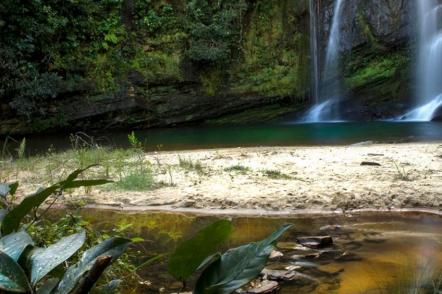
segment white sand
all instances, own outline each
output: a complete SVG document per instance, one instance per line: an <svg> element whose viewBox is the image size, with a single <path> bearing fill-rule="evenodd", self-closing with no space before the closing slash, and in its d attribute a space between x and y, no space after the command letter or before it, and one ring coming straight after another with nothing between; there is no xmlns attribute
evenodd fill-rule
<svg viewBox="0 0 442 294"><path fill-rule="evenodd" d="M112 205L129 207L146 206L168 206L173 208L238 209L290 210L305 209L345 210L352 209L427 208L442 209L442 145L438 143L414 143L412 144L388 144L333 147L279 147L245 148L175 152L163 152L146 155L156 170L162 174L156 176L156 180L170 183L171 179L175 186L166 187L144 192L131 192L109 191L94 189L87 197L90 202L102 205ZM178 167L179 157L202 163L204 175ZM277 170L291 178L288 179L272 179L265 175L264 170ZM225 169L235 165L247 167L251 170L243 174ZM382 166L361 166L362 161L376 162ZM165 171L168 165L170 172Z"/></svg>

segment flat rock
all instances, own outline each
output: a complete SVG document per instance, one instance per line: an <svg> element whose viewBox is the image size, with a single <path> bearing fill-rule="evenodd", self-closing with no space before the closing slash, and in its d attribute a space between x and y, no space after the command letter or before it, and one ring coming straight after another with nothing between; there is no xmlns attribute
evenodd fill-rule
<svg viewBox="0 0 442 294"><path fill-rule="evenodd" d="M246 293L251 294L259 294L272 293L276 292L279 288L279 286L278 282L274 281L264 280L259 284L252 288L247 290Z"/></svg>
<svg viewBox="0 0 442 294"><path fill-rule="evenodd" d="M296 239L298 243L302 245L303 246L314 249L318 249L328 247L332 245L333 245L333 240L331 236L307 236L305 237L299 237Z"/></svg>
<svg viewBox="0 0 442 294"><path fill-rule="evenodd" d="M295 271L283 270L273 270L265 268L261 273L266 279L277 281L287 281L294 280L296 277L296 273Z"/></svg>

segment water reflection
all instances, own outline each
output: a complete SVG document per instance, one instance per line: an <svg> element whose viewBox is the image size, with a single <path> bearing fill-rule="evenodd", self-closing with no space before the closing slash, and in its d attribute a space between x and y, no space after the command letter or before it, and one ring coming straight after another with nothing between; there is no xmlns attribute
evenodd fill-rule
<svg viewBox="0 0 442 294"><path fill-rule="evenodd" d="M318 281L314 283L299 280L282 283L280 293L433 293L434 288L433 284L442 272L442 217L410 213L404 214L388 214L384 213L347 216L295 217L287 218L265 217L233 217L235 230L225 247L231 247L263 238L282 224L289 222L294 224L294 228L282 239L279 248L285 255L283 259L272 262L271 266L275 269L289 265L301 266L300 272ZM129 234L141 236L146 240L141 247L149 255L172 251L179 240L187 238L217 218L212 216L199 216L187 214L157 213L128 213L94 210L83 210L84 217L98 227L111 227L121 223L133 223ZM330 259L319 257L308 259L290 259L295 251L288 249L299 235L331 234L334 239L334 250L325 254L339 250L346 253L339 258ZM152 281L152 285L141 289L137 289L137 293L158 293L159 288L166 287L166 293L171 293L178 287L167 274L165 264L160 264L140 272L143 278ZM338 225L340 229L336 231L323 230L331 225Z"/></svg>
<svg viewBox="0 0 442 294"><path fill-rule="evenodd" d="M264 125L228 127L195 127L164 129L141 130L136 132L137 138L142 142L146 142L145 148L149 151L164 150L184 150L210 148L260 146L292 146L332 144L336 145L356 143L364 141L387 142L406 142L442 140L442 122L374 122L368 123L346 122L336 122L338 123ZM71 148L71 143L68 135L56 134L58 135L35 135L27 138L27 151L33 154L46 152L51 145L56 151L62 151ZM99 143L104 146L121 147L129 147L127 132L114 132L95 134L93 138L100 138ZM12 151L18 146L11 146Z"/></svg>

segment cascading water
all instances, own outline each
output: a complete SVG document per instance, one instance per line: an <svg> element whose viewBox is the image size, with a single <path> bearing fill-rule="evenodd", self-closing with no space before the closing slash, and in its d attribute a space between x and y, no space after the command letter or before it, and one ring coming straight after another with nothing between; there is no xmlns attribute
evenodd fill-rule
<svg viewBox="0 0 442 294"><path fill-rule="evenodd" d="M316 105L319 103L319 93L320 71L319 62L318 39L318 34L317 9L316 0L310 0L309 3L310 25L310 36L311 68L312 70L311 74L312 78L312 95Z"/></svg>
<svg viewBox="0 0 442 294"><path fill-rule="evenodd" d="M318 92L315 97L315 104L306 115L305 121L310 122L334 121L339 120L339 100L341 95L340 90L339 79L336 78L339 72L339 63L340 41L341 36L340 31L343 7L344 0L335 0L334 12L326 51L324 69L322 78L319 77L319 64L317 60L318 56L317 43L316 13L315 9L314 0L310 0L310 9L311 33L315 35L310 37L312 41L311 52L314 60L316 58L317 65L313 64L314 83L317 85ZM330 83L331 79L335 82ZM318 72L315 74L315 69Z"/></svg>
<svg viewBox="0 0 442 294"><path fill-rule="evenodd" d="M418 7L418 24L419 30L418 63L417 71L418 83L418 89L417 94L419 106L402 116L400 119L410 121L432 121L436 112L442 105L442 11L442 4L436 0L416 0Z"/></svg>

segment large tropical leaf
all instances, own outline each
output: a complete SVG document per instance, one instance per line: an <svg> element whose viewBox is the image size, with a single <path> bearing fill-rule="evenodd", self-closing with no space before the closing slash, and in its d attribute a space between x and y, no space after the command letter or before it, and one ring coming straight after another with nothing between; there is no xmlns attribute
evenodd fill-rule
<svg viewBox="0 0 442 294"><path fill-rule="evenodd" d="M112 257L112 261L118 258L127 248L131 242L129 239L119 238L111 238L84 252L80 261L76 265L71 267L66 271L55 292L56 293L64 294L71 293L79 284L82 280L85 275L90 271L92 267L99 257L104 256L108 256Z"/></svg>
<svg viewBox="0 0 442 294"><path fill-rule="evenodd" d="M55 268L69 258L82 247L85 241L86 235L84 231L61 239L58 242L46 248L38 248L33 250L28 257L26 265L30 273L31 284L34 285Z"/></svg>
<svg viewBox="0 0 442 294"><path fill-rule="evenodd" d="M33 245L34 243L32 239L28 234L28 233L24 231L19 232L15 233L5 236L0 239L0 250L10 256L16 263L24 251L27 247Z"/></svg>
<svg viewBox="0 0 442 294"><path fill-rule="evenodd" d="M25 293L30 292L30 286L28 281L26 275L22 269L11 257L4 253L0 251L0 292L4 291L8 292L21 293Z"/></svg>
<svg viewBox="0 0 442 294"><path fill-rule="evenodd" d="M192 238L181 243L177 248L170 258L168 268L169 273L179 280L184 280L188 278L208 256L213 255L217 250L220 244L226 241L233 229L232 223L227 220L220 220L208 226L200 231Z"/></svg>
<svg viewBox="0 0 442 294"><path fill-rule="evenodd" d="M23 219L32 209L37 208L50 196L56 192L68 188L73 188L80 187L82 183L87 186L98 185L104 184L108 182L103 180L81 181L74 181L80 174L93 166L90 166L84 169L79 169L70 174L65 180L55 184L49 187L44 189L40 189L35 193L27 197L18 205L11 210L4 218L1 227L1 231L3 235L9 234L13 232L18 230L20 224Z"/></svg>
<svg viewBox="0 0 442 294"><path fill-rule="evenodd" d="M265 266L269 256L274 248L273 243L292 225L284 225L265 239L261 241L247 244L227 251L222 256L207 267L200 276L195 287L194 294L229 294L257 277Z"/></svg>

